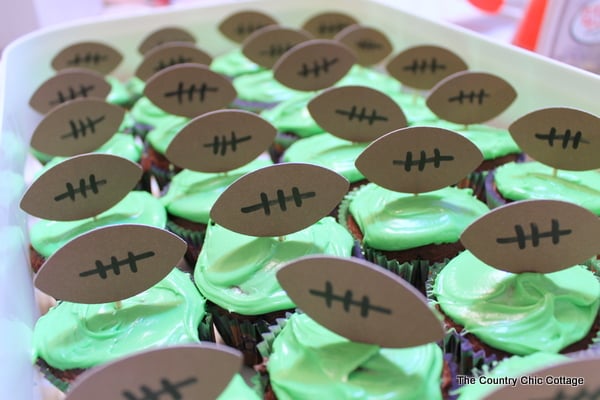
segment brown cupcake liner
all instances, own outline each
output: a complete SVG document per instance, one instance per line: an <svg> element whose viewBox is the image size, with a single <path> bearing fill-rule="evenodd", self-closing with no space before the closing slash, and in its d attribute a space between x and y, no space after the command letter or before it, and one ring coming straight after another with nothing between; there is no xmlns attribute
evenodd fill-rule
<svg viewBox="0 0 600 400"><path fill-rule="evenodd" d="M196 230L189 227L183 226L179 223L181 219L174 220L170 216L166 224L166 229L179 237L185 241L187 245L187 249L184 256L185 260L192 270L194 269L198 256L202 248L204 241L206 230L206 225Z"/></svg>

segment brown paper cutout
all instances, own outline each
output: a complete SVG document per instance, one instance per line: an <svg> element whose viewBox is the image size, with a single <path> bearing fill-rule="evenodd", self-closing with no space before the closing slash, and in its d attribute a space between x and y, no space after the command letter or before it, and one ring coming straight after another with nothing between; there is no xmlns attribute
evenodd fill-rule
<svg viewBox="0 0 600 400"><path fill-rule="evenodd" d="M393 48L391 42L384 33L374 28L356 24L348 26L334 36L334 39L348 46L354 52L357 57L356 63L363 66L372 66L382 61L392 52Z"/></svg>
<svg viewBox="0 0 600 400"><path fill-rule="evenodd" d="M42 114L45 114L53 108L68 101L80 98L96 98L105 99L111 91L111 85L105 80L104 76L92 70L80 68L71 68L59 71L40 85L29 100L29 104L33 109Z"/></svg>
<svg viewBox="0 0 600 400"><path fill-rule="evenodd" d="M484 160L481 152L473 143L461 135L453 131L441 128L424 126L413 126L388 133L371 143L356 159L355 164L359 171L371 181L390 190L408 193L419 193L437 190L455 183L462 179L475 169Z"/></svg>
<svg viewBox="0 0 600 400"><path fill-rule="evenodd" d="M138 51L143 55L155 47L166 43L179 42L184 42L195 43L196 41L195 37L190 32L183 28L179 27L165 27L157 30L145 37L138 47Z"/></svg>
<svg viewBox="0 0 600 400"><path fill-rule="evenodd" d="M303 29L311 33L315 38L329 39L333 39L335 35L350 25L357 24L358 22L355 18L347 14L336 12L324 12L313 16L304 22L302 26Z"/></svg>
<svg viewBox="0 0 600 400"><path fill-rule="evenodd" d="M467 65L463 59L450 50L439 46L431 45L422 45L409 48L401 52L395 56L387 63L386 68L389 74L405 85L416 89L427 90L431 89L441 80L454 73L468 69Z"/></svg>
<svg viewBox="0 0 600 400"><path fill-rule="evenodd" d="M133 296L146 290L161 281L176 265L184 255L187 245L181 238L163 229L141 224L123 224L97 228L76 237L59 249L47 259L38 272L34 282L36 287L54 298L66 301L88 304L96 304L119 301Z"/></svg>
<svg viewBox="0 0 600 400"><path fill-rule="evenodd" d="M412 347L442 340L444 333L442 323L427 304L426 298L402 278L367 261L356 258L345 258L329 256L305 256L284 265L277 273L278 281L296 305L318 323L330 330L352 341L379 345L386 348L399 348ZM374 327L386 327L380 330Z"/></svg>
<svg viewBox="0 0 600 400"><path fill-rule="evenodd" d="M111 138L118 130L124 118L125 111L122 107L108 103L104 100L91 98L71 100L56 107L47 114L38 125L34 131L31 140L31 146L37 150L50 155L67 157L75 155L94 151Z"/></svg>
<svg viewBox="0 0 600 400"><path fill-rule="evenodd" d="M598 372L600 365L600 358L591 358L565 361L549 367L538 369L518 378L516 386L505 386L495 389L486 396L486 400L528 400L532 399L541 400L560 400L593 399L597 397L600 392L600 376Z"/></svg>
<svg viewBox="0 0 600 400"><path fill-rule="evenodd" d="M273 142L277 131L275 127L255 113L246 111L229 109L209 112L193 119L179 132L171 142L166 151L167 158L174 164L187 169L203 172L226 172L242 166L257 158L261 154L266 151Z"/></svg>
<svg viewBox="0 0 600 400"><path fill-rule="evenodd" d="M69 158L57 164L40 175L25 192L20 203L21 209L31 215L41 218L58 221L72 221L95 216L113 206L132 190L141 177L142 171L139 165L122 157L107 154L95 153L88 153Z"/></svg>
<svg viewBox="0 0 600 400"><path fill-rule="evenodd" d="M451 75L438 82L431 91L426 101L427 106L440 118L456 123L463 124L481 123L486 122L500 114L509 107L517 96L515 89L506 81L500 77L492 74L480 72L462 71Z"/></svg>
<svg viewBox="0 0 600 400"><path fill-rule="evenodd" d="M242 45L242 53L249 59L257 64L266 68L272 68L281 55L294 46L298 44L313 38L308 32L296 29L288 28L275 25L269 25L253 32L244 41Z"/></svg>
<svg viewBox="0 0 600 400"><path fill-rule="evenodd" d="M583 262L599 253L598 239L600 235L600 219L588 210L573 203L553 200L525 200L508 204L494 209L468 226L462 234L460 240L473 254L487 264L495 268L513 273L530 272L549 273L564 269Z"/></svg>
<svg viewBox="0 0 600 400"><path fill-rule="evenodd" d="M55 71L71 68L83 68L93 70L103 75L107 75L115 69L121 62L123 58L122 54L114 48L106 44L93 41L88 41L84 42L78 42L63 49L52 59L51 64Z"/></svg>
<svg viewBox="0 0 600 400"><path fill-rule="evenodd" d="M230 80L211 70L205 65L185 63L169 67L153 75L146 83L144 93L152 102L162 109L171 114L192 118L207 112L219 109L228 105L236 98L236 92Z"/></svg>
<svg viewBox="0 0 600 400"><path fill-rule="evenodd" d="M314 39L299 44L280 57L273 67L274 78L281 83L293 89L307 91L323 89L331 86L339 80L350 70L356 59L354 53L345 45L333 40L323 39Z"/></svg>
<svg viewBox="0 0 600 400"><path fill-rule="evenodd" d="M330 213L348 191L349 183L345 178L333 171L313 164L295 163L284 163L265 167L245 175L238 179L223 192L211 210L210 217L216 223L236 232L252 236L267 237L281 236L301 230L313 224Z"/></svg>
<svg viewBox="0 0 600 400"><path fill-rule="evenodd" d="M145 54L144 58L138 67L135 72L135 76L144 81L148 80L152 76L170 66L186 63L192 63L204 65L210 65L212 61L212 57L207 53L200 49L193 43L174 42L172 43L167 43L154 47Z"/></svg>
<svg viewBox="0 0 600 400"><path fill-rule="evenodd" d="M86 371L73 383L66 395L66 400L144 399L168 400L173 399L216 399L227 386L236 373L240 372L242 365L242 356L240 352L227 346L205 342L196 344L169 346L137 353Z"/></svg>
<svg viewBox="0 0 600 400"><path fill-rule="evenodd" d="M525 115L514 122L508 127L513 138L522 150L536 160L554 168L578 171L591 170L600 168L600 118L594 115L581 110L564 107L552 107L534 111Z"/></svg>
<svg viewBox="0 0 600 400"><path fill-rule="evenodd" d="M387 133L407 126L407 121L405 115L399 105L388 96L380 91L365 86L341 86L327 89L312 99L308 104L308 109L311 115L318 125L326 131L338 137L354 142L370 142Z"/></svg>
<svg viewBox="0 0 600 400"><path fill-rule="evenodd" d="M244 10L230 15L219 24L219 30L224 36L237 43L241 43L252 33L266 26L272 25L276 25L277 21L272 17L263 12L255 10Z"/></svg>

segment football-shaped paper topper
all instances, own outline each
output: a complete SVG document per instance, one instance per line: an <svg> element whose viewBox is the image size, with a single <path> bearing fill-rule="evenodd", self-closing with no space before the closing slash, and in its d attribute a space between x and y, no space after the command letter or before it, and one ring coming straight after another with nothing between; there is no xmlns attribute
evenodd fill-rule
<svg viewBox="0 0 600 400"><path fill-rule="evenodd" d="M552 107L534 111L518 119L509 126L509 130L513 138L522 150L536 160L555 168L578 171L600 169L600 117L577 109L562 107Z"/></svg>
<svg viewBox="0 0 600 400"><path fill-rule="evenodd" d="M244 55L257 64L267 68L272 68L275 63L283 54L294 46L298 44L313 38L308 32L301 30L283 27L276 25L271 25L262 28L254 32L245 39L243 43L242 51Z"/></svg>
<svg viewBox="0 0 600 400"><path fill-rule="evenodd" d="M151 33L143 39L138 48L138 50L141 54L145 54L155 47L167 43L178 42L183 43L181 42L195 43L196 41L195 37L190 32L185 29L180 27L173 26L171 27L167 27L161 28Z"/></svg>
<svg viewBox="0 0 600 400"><path fill-rule="evenodd" d="M451 51L442 47L431 45L423 45L409 48L401 52L395 56L387 63L386 68L389 74L407 86L423 90L428 90L432 88L441 80L457 72L465 70L468 68L466 63L457 55Z"/></svg>
<svg viewBox="0 0 600 400"><path fill-rule="evenodd" d="M364 86L341 86L327 89L316 96L308 103L308 109L311 115L318 125L326 131L338 137L354 142L370 142L387 133L407 126L406 118L400 106L387 95L377 90Z"/></svg>
<svg viewBox="0 0 600 400"><path fill-rule="evenodd" d="M254 32L266 26L277 24L277 21L269 15L261 11L255 10L244 10L230 15L219 24L219 31L225 36L234 42L241 43L250 35Z"/></svg>
<svg viewBox="0 0 600 400"><path fill-rule="evenodd" d="M445 120L461 124L483 123L499 115L509 107L517 96L515 89L505 80L498 76L489 73L466 71L461 71L446 77L435 85L426 100L427 106L439 117Z"/></svg>
<svg viewBox="0 0 600 400"><path fill-rule="evenodd" d="M217 399L237 372L242 368L242 356L240 352L230 347L209 343L193 344L172 346L140 352L134 354L86 371L74 382L66 394L66 400L146 399L164 400L185 399Z"/></svg>
<svg viewBox="0 0 600 400"><path fill-rule="evenodd" d="M339 80L350 70L356 59L355 55L349 47L337 41L325 39L314 39L300 43L282 55L273 66L274 78L281 83L293 89L307 91L323 89L331 86Z"/></svg>
<svg viewBox="0 0 600 400"><path fill-rule="evenodd" d="M180 167L202 172L226 172L242 166L255 159L271 145L276 135L276 128L264 119L254 113L248 111L228 109L209 112L193 119L176 135L167 148L166 155L171 162Z"/></svg>
<svg viewBox="0 0 600 400"><path fill-rule="evenodd" d="M387 57L392 51L392 44L384 33L374 28L355 24L347 27L335 35L334 39L348 46L354 52L357 57L357 64L364 66L369 66L377 64Z"/></svg>
<svg viewBox="0 0 600 400"><path fill-rule="evenodd" d="M156 105L169 113L190 118L193 118L206 112L217 110L231 103L236 98L236 92L231 82L223 76L211 70L205 65L186 63L168 67L153 75L147 82L143 93Z"/></svg>
<svg viewBox="0 0 600 400"><path fill-rule="evenodd" d="M142 61L136 70L135 75L142 80L145 81L158 72L163 70L168 67L175 65L187 63L191 63L203 65L210 65L212 58L209 54L197 47L194 43L180 42L173 42L160 45L153 48L146 53Z"/></svg>
<svg viewBox="0 0 600 400"><path fill-rule="evenodd" d="M347 27L359 23L353 16L339 12L322 12L311 17L303 23L302 28L303 29L311 33L315 38L332 39L341 31Z"/></svg>
<svg viewBox="0 0 600 400"><path fill-rule="evenodd" d="M125 158L108 154L94 153L88 153L69 158L57 164L38 177L27 190L21 199L20 206L24 211L31 215L49 220L64 221L76 220L95 216L116 204L128 193L133 189L141 177L143 171L139 165Z"/></svg>
<svg viewBox="0 0 600 400"><path fill-rule="evenodd" d="M265 167L245 175L234 182L222 193L211 210L210 216L213 221L226 228L246 235L267 237L272 236L283 236L303 229L313 224L330 213L348 191L349 182L339 174L326 168L306 163L284 163Z"/></svg>
<svg viewBox="0 0 600 400"><path fill-rule="evenodd" d="M122 300L133 296L153 286L165 277L181 259L186 249L186 243L175 235L163 229L145 225L125 224L97 228L74 238L48 258L36 275L34 283L37 288L57 299L73 302L89 304L105 303Z"/></svg>
<svg viewBox="0 0 600 400"><path fill-rule="evenodd" d="M355 164L361 173L371 181L385 188L395 191L409 193L418 193L431 191L445 187L457 182L466 176L482 163L483 157L480 150L470 141L456 132L440 128L423 126L415 126L396 130L389 133L372 142L356 159Z"/></svg>
<svg viewBox="0 0 600 400"><path fill-rule="evenodd" d="M600 376L598 372L600 365L600 358L594 357L584 359L568 360L549 367L541 368L535 371L529 372L524 377L518 377L515 386L509 385L502 386L494 390L485 397L486 400L528 400L532 399L547 400L571 400L595 399L600 391Z"/></svg>
<svg viewBox="0 0 600 400"><path fill-rule="evenodd" d="M67 157L94 151L111 138L118 130L123 120L126 110L119 106L111 104L101 99L84 98L70 101L56 107L47 114L38 125L34 131L31 140L31 146L37 150L50 155Z"/></svg>
<svg viewBox="0 0 600 400"><path fill-rule="evenodd" d="M374 344L389 348L413 347L441 340L444 334L441 322L429 307L424 296L400 277L367 261L355 258L345 258L330 256L307 256L285 264L277 273L278 281L297 306L314 320L332 331L353 341Z"/></svg>
<svg viewBox="0 0 600 400"><path fill-rule="evenodd" d="M490 266L513 273L530 272L551 273L583 262L600 252L599 240L600 236L600 219L590 211L573 203L553 200L526 200L512 203L496 208L475 221L465 229L460 238L461 242L477 257Z"/></svg>
<svg viewBox="0 0 600 400"><path fill-rule="evenodd" d="M96 98L105 99L111 91L111 86L100 73L88 69L80 68L70 68L59 71L40 85L30 99L29 104L33 109L40 113L44 114L55 107L68 101L80 98Z"/></svg>
<svg viewBox="0 0 600 400"><path fill-rule="evenodd" d="M103 75L106 75L113 71L121 62L123 57L119 51L108 45L103 43L91 41L86 41L73 44L63 49L52 59L51 64L53 68L57 71L70 68L84 68L93 70Z"/></svg>

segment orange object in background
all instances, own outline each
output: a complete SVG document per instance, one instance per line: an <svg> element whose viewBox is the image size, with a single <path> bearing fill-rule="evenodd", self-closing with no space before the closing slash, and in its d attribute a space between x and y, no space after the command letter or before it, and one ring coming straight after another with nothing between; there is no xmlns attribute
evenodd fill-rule
<svg viewBox="0 0 600 400"><path fill-rule="evenodd" d="M546 10L547 0L531 0L523 19L517 31L513 40L513 44L529 50L535 50L537 47L541 24Z"/></svg>

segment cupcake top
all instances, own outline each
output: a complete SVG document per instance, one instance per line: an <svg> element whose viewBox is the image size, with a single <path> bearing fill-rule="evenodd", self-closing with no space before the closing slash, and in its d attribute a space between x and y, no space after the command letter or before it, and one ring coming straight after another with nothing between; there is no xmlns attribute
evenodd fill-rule
<svg viewBox="0 0 600 400"><path fill-rule="evenodd" d="M531 199L551 199L568 201L579 205L600 216L600 171L596 170L584 171L575 171L557 170L554 175L554 169L538 162L527 162L525 163L509 163L496 168L494 175L494 181L497 191L505 198L513 201Z"/></svg>
<svg viewBox="0 0 600 400"><path fill-rule="evenodd" d="M540 352L525 356L513 356L500 361L490 372L485 374L485 378L491 378L498 377L502 378L511 377L519 378L538 369L569 360L569 358L563 355L552 353ZM482 399L495 389L501 386L497 384L483 383L478 378L475 383L462 386L458 391L458 400L475 400Z"/></svg>
<svg viewBox="0 0 600 400"><path fill-rule="evenodd" d="M343 176L352 183L362 180L365 177L359 172L354 163L356 159L368 145L368 142L356 143L343 139L337 137L328 133L322 134L302 139L295 142L287 149L283 156L283 162L306 162L322 166L332 170Z"/></svg>
<svg viewBox="0 0 600 400"><path fill-rule="evenodd" d="M156 124L152 130L148 133L145 139L147 143L151 145L154 150L161 154L165 154L168 147L175 136L189 123L190 119L185 117L177 116L170 116L165 118Z"/></svg>
<svg viewBox="0 0 600 400"><path fill-rule="evenodd" d="M242 75L259 72L266 69L257 64L244 55L241 48L236 48L213 58L210 68L214 71L233 78Z"/></svg>
<svg viewBox="0 0 600 400"><path fill-rule="evenodd" d="M473 197L471 189L460 189L452 186L417 195L389 190L370 182L349 195L348 212L357 223L363 234L363 243L378 250L402 250L432 244L453 243L459 240L459 236L468 225L480 216L489 211L488 207L482 202Z"/></svg>
<svg viewBox="0 0 600 400"><path fill-rule="evenodd" d="M433 126L451 130L456 132L467 138L477 146L483 155L484 160L491 160L511 154L517 154L522 152L519 147L512 137L508 130L483 124L470 124L466 126L438 119L438 120L427 122L423 122L423 125Z"/></svg>
<svg viewBox="0 0 600 400"><path fill-rule="evenodd" d="M165 111L152 102L148 97L144 96L139 98L131 108L130 113L133 119L139 123L140 123L154 127L160 125L164 119L170 120L173 119L187 119L184 117L174 115Z"/></svg>
<svg viewBox="0 0 600 400"><path fill-rule="evenodd" d="M188 275L174 268L163 280L145 291L118 303L90 304L73 303L64 301L59 303L37 321L33 335L34 356L43 359L51 366L64 370L78 368L89 368L138 351L165 346L199 342L198 327L205 314L204 307L205 299L201 296Z"/></svg>
<svg viewBox="0 0 600 400"><path fill-rule="evenodd" d="M451 261L439 272L433 284L432 295L443 312L454 321L492 347L517 355L525 355L541 351L557 353L567 346L584 338L588 333L596 318L600 304L600 282L585 266L579 265L552 273L543 274L530 272L515 274L496 269L482 262L469 251L464 251Z"/></svg>
<svg viewBox="0 0 600 400"><path fill-rule="evenodd" d="M217 398L217 400L236 400L240 399L251 400L260 400L260 398L256 392L251 388L247 385L243 378L240 374L236 374L232 379L225 389Z"/></svg>
<svg viewBox="0 0 600 400"><path fill-rule="evenodd" d="M208 173L189 170L183 170L175 175L172 179L168 187L166 193L159 199L169 214L195 222L207 224L209 220L209 214L213 205L222 192L233 182L245 174L271 164L271 162L261 157L241 167L225 173Z"/></svg>
<svg viewBox="0 0 600 400"><path fill-rule="evenodd" d="M149 193L144 191L132 191L114 206L94 217L71 221L56 221L41 219L34 223L29 231L30 241L33 248L44 257L48 257L65 244L75 237L92 229L104 226L124 223L143 224L163 228L166 224L166 212L163 205Z"/></svg>
<svg viewBox="0 0 600 400"><path fill-rule="evenodd" d="M106 99L109 103L123 106L128 107L132 102L133 97L126 84L122 82L117 78L110 75L105 76L106 81L111 85L111 89Z"/></svg>
<svg viewBox="0 0 600 400"><path fill-rule="evenodd" d="M194 278L199 290L210 300L229 311L247 315L254 315L294 308L294 304L277 281L275 274L284 263L299 257L312 254L325 254L350 257L353 245L353 240L349 233L331 217L325 217L309 227L287 235L283 238L271 237L257 237L240 234L215 224L208 225L204 243L195 267Z"/></svg>
<svg viewBox="0 0 600 400"><path fill-rule="evenodd" d="M308 109L307 105L315 96L315 92L307 92L305 93L300 93L280 103L274 107L261 112L261 116L281 132L289 132L301 137L308 137L325 132L316 122L312 117Z"/></svg>
<svg viewBox="0 0 600 400"><path fill-rule="evenodd" d="M374 398L397 399L441 399L441 377L443 366L443 358L441 348L435 343L399 349L383 348L375 345L352 342L332 332L313 321L305 314L293 314L274 340L267 365L271 385L278 399L317 398Z"/></svg>

